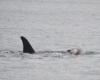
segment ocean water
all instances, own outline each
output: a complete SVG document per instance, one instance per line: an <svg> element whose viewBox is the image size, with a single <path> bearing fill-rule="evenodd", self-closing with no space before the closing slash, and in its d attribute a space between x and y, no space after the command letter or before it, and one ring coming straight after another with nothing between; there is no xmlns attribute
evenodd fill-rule
<svg viewBox="0 0 100 80"><path fill-rule="evenodd" d="M65 50L69 48L81 48L84 50L100 51L99 47L100 47L99 41L100 39L100 34L99 36L100 29L99 25L100 25L100 1L96 0L27 0L29 1L23 0L0 0L0 50L5 49L18 50L16 51L22 50L22 44L20 38L20 36L24 36L29 39L29 40L33 47L37 50Z"/></svg>
<svg viewBox="0 0 100 80"><path fill-rule="evenodd" d="M0 52L0 80L34 80L32 79L37 80L67 80L65 79L72 80L99 80L100 78L100 53L95 53L95 52L91 54L92 53L86 53L79 55L73 55L66 53L47 53L41 53L33 54L23 53L20 51L16 52L8 50L3 50L1 51Z"/></svg>
<svg viewBox="0 0 100 80"><path fill-rule="evenodd" d="M100 80L100 41L100 26L99 28L100 22L100 1L98 0L0 0L0 80ZM24 54L22 51L23 48L22 43L20 39L20 36L25 36L29 41L34 49L36 50L37 54L32 55L30 54ZM82 52L83 53L77 56L68 54L69 53L64 53L62 52L72 48L81 48Z"/></svg>

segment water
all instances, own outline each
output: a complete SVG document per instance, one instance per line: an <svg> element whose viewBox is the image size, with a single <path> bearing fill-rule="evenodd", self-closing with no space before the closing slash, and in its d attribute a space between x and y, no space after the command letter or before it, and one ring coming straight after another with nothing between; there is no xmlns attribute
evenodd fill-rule
<svg viewBox="0 0 100 80"><path fill-rule="evenodd" d="M97 55L97 53L86 55L87 54L75 56L76 55L68 55L67 53L63 55L62 53L39 53L31 55L31 54L24 53L17 51L19 52L16 52L8 50L3 50L1 51L0 52L0 79L3 80L34 80L32 79L39 80L56 80L54 79L60 80L64 80L68 79L69 80L99 80L100 78L100 66L99 59L100 61L100 56L99 52Z"/></svg>
<svg viewBox="0 0 100 80"><path fill-rule="evenodd" d="M27 0L29 1L23 0L0 0L0 80L100 80L100 34L99 36L100 30L100 26L99 28L100 22L100 1L98 0ZM30 42L35 50L36 50L37 54L31 55L22 53L22 43L20 39L20 36L25 36ZM58 51L65 51L71 48L80 48L83 50L83 54L77 56L68 54L67 53L57 52Z"/></svg>
<svg viewBox="0 0 100 80"><path fill-rule="evenodd" d="M100 22L100 14L99 9L100 11L100 4L99 6L100 1L96 0L76 0L72 1L68 0L64 1L66 0L37 0L39 1L33 0L34 1L30 0L29 1L23 0L15 0L11 1L3 0L5 1L0 1L0 44L0 49L1 49L22 50L22 44L20 38L20 36L24 36L29 39L29 40L34 48L38 50L67 50L65 49L76 47L84 49L82 50L87 50L100 51L99 47L100 47L99 43L100 37L99 33L100 31L100 26L99 28Z"/></svg>

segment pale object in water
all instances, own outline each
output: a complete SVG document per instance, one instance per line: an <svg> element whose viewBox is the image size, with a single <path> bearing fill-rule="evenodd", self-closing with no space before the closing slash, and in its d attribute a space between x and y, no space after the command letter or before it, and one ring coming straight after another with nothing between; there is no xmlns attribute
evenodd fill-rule
<svg viewBox="0 0 100 80"><path fill-rule="evenodd" d="M78 55L81 53L81 49L77 48L73 48L66 51L71 54Z"/></svg>

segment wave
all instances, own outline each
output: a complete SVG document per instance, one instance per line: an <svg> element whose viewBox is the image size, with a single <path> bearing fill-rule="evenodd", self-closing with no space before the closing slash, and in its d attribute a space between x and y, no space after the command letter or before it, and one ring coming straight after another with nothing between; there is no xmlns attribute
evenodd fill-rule
<svg viewBox="0 0 100 80"><path fill-rule="evenodd" d="M0 50L0 58L4 58L4 57L8 58L15 57L20 58L18 57L25 58L42 58L47 57L45 58L49 57L58 58L62 58L68 56L66 57L73 55L71 54L70 54L66 51L37 51L36 53L32 54L24 53L21 51L5 50ZM85 52L80 54L81 55L95 55L100 54L100 52L88 51Z"/></svg>

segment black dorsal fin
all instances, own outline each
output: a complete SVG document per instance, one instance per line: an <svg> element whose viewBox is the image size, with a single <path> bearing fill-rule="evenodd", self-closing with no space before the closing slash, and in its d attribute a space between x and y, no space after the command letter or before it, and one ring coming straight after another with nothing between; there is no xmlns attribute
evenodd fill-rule
<svg viewBox="0 0 100 80"><path fill-rule="evenodd" d="M25 37L21 36L21 38L23 45L23 53L25 53L34 54L35 52L35 50L34 50L29 42Z"/></svg>

